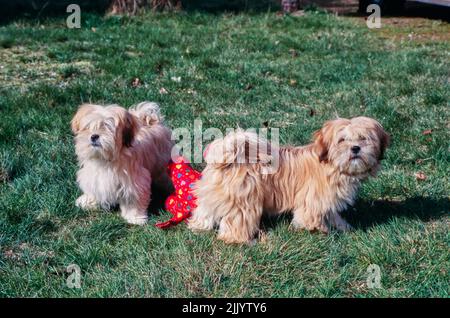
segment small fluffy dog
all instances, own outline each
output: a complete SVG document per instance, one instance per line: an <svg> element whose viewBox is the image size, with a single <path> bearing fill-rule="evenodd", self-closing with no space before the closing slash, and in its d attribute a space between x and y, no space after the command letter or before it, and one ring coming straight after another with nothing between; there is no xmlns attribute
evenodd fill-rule
<svg viewBox="0 0 450 318"><path fill-rule="evenodd" d="M383 154L389 142L389 136L376 120L364 116L351 119L339 119L327 121L321 129L315 133L312 144L301 147L284 147L276 149L253 133L239 131L228 134L225 138L216 140L206 150L205 158L207 165L202 174L202 179L196 183L197 207L187 225L194 231L210 230L218 225L218 238L228 243L237 243L250 242L258 232L262 213L275 213L293 211L292 227L299 229L317 230L327 233L331 227L344 231L351 229L350 225L338 214L353 203L361 182L370 176L376 176ZM274 155L278 156L278 166L272 174L264 174L262 171ZM251 151L257 156L254 161L239 164L239 156L248 158ZM267 148L267 152L260 151Z"/></svg>
<svg viewBox="0 0 450 318"><path fill-rule="evenodd" d="M76 205L83 209L110 208L119 204L122 216L128 223L142 225L147 222L147 209L151 199L151 185L153 181L166 189L170 189L170 180L166 172L166 167L171 157L172 142L170 130L162 125L159 106L155 103L144 102L132 107L128 112L125 108L115 105L105 106L86 104L80 106L71 123L72 130L75 135L75 147L80 167L77 176L77 181L83 193L76 201Z"/></svg>

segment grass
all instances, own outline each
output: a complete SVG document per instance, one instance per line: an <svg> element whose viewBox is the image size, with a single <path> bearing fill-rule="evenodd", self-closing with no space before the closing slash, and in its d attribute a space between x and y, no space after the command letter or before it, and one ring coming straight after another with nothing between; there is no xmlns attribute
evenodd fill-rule
<svg viewBox="0 0 450 318"><path fill-rule="evenodd" d="M361 21L308 11L304 17L282 17L275 14L149 14L135 18L82 15L82 29L67 29L62 18L17 21L0 27L0 297L54 297L217 297L449 297L449 210L449 42L425 37L416 40L408 36L410 29L404 27L369 30ZM344 214L357 229L351 233L326 235L289 231L289 216L266 221L259 243L253 246L228 246L216 240L213 233L195 236L183 224L165 232L151 225L169 217L165 212L151 217L149 226L138 227L126 225L117 213L79 211L73 204L79 193L75 180L77 167L69 124L78 105L83 102L116 103L127 106L145 100L158 101L170 127L192 127L195 118L202 118L204 127L260 127L264 124L280 128L281 144L305 144L327 118L365 115L377 118L391 134L393 140L380 175L363 186L357 204ZM66 286L66 266L75 263L82 269L81 289L71 289ZM367 288L367 269L370 264L380 265L382 288ZM450 24L433 20L427 26L436 34L449 34ZM417 180L416 172L424 172L427 180ZM159 93L164 87L168 94ZM131 84L139 77L138 85Z"/></svg>

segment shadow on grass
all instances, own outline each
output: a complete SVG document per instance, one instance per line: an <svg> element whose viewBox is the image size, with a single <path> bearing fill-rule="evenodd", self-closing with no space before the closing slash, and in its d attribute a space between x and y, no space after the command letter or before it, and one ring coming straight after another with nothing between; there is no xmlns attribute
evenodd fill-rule
<svg viewBox="0 0 450 318"><path fill-rule="evenodd" d="M362 200L357 202L354 207L349 209L343 213L343 217L353 226L358 229L366 230L377 225L387 223L394 218L404 218L415 219L426 222L438 219L447 214L450 206L450 200L446 198L435 199L422 197L413 197L402 201L383 200L369 201Z"/></svg>
<svg viewBox="0 0 450 318"><path fill-rule="evenodd" d="M388 223L395 218L403 218L414 219L426 222L438 219L448 214L450 207L450 200L447 198L434 199L422 197L413 197L403 201L383 200L370 201L358 200L355 205L342 213L342 215L355 229L359 229L364 231L375 226ZM262 221L262 228L266 231L274 228L282 224L291 224L292 216L289 212L278 216L270 217L264 217Z"/></svg>
<svg viewBox="0 0 450 318"><path fill-rule="evenodd" d="M171 193L168 192L160 187L159 187L153 183L151 187L152 191L151 200L150 204L147 210L149 215L159 215L161 210L165 210L165 202L167 198Z"/></svg>

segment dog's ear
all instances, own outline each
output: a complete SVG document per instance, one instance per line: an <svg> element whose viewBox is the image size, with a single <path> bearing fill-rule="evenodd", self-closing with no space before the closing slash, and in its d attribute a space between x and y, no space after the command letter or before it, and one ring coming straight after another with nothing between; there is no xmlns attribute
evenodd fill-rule
<svg viewBox="0 0 450 318"><path fill-rule="evenodd" d="M380 143L380 147L378 160L381 161L384 157L384 155L385 151L390 144L390 138L389 134L387 134L379 122L376 128L377 135L379 139Z"/></svg>
<svg viewBox="0 0 450 318"><path fill-rule="evenodd" d="M117 140L121 140L122 145L126 147L131 147L133 141L138 130L139 125L137 117L122 107L114 104L115 105L110 105L105 107L106 110L113 114L113 116L116 128L116 136Z"/></svg>
<svg viewBox="0 0 450 318"><path fill-rule="evenodd" d="M137 132L137 124L138 126L136 119L132 114L125 110L122 119L123 128L122 129L122 141L124 146L129 147L131 146L135 136Z"/></svg>
<svg viewBox="0 0 450 318"><path fill-rule="evenodd" d="M328 159L328 153L331 142L330 133L331 128L333 124L333 121L327 121L322 128L314 133L313 138L313 148L315 152L318 156L320 162L329 160Z"/></svg>
<svg viewBox="0 0 450 318"><path fill-rule="evenodd" d="M76 134L80 131L81 127L81 120L88 114L96 109L96 106L91 104L82 104L78 109L71 122L71 128L73 133Z"/></svg>
<svg viewBox="0 0 450 318"><path fill-rule="evenodd" d="M360 116L361 117L356 117L351 120L355 123L358 123L359 125L369 129L369 134L374 137L375 134L378 139L379 143L379 150L378 159L380 162L383 158L386 149L390 144L390 136L385 131L380 123L376 120L370 117Z"/></svg>

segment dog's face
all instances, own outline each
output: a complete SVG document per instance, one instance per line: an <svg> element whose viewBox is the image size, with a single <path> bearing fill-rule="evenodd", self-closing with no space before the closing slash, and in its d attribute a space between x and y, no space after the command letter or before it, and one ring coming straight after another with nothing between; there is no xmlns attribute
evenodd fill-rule
<svg viewBox="0 0 450 318"><path fill-rule="evenodd" d="M130 147L137 128L136 120L128 111L121 107L113 105L104 107L104 106L85 104L80 106L71 123L72 130L75 135L75 144L77 156L82 160L95 159L102 159L111 161L122 151L123 147Z"/></svg>
<svg viewBox="0 0 450 318"><path fill-rule="evenodd" d="M364 177L369 174L374 175L377 171L385 150L389 143L389 136L383 129L380 123L373 119L366 117L357 117L352 119L337 119L326 122L322 128L314 136L314 148L319 157L320 161L326 161L338 168L341 173L357 177Z"/></svg>

